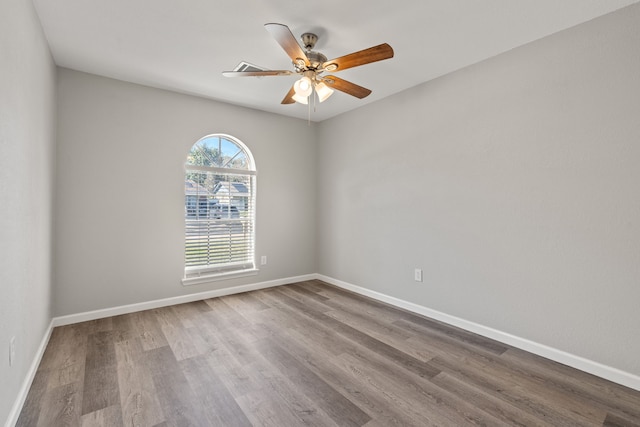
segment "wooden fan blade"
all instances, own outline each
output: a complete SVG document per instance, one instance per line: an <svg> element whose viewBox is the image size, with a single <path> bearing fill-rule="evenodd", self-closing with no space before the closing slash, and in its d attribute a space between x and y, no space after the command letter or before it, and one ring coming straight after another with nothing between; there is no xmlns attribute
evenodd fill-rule
<svg viewBox="0 0 640 427"><path fill-rule="evenodd" d="M282 104L291 104L295 103L295 99L294 101L293 96L295 93L293 85L287 94L283 99L281 103Z"/></svg>
<svg viewBox="0 0 640 427"><path fill-rule="evenodd" d="M294 64L310 66L310 62L305 53L296 40L296 39L290 30L286 25L274 23L267 23L265 27L285 51L289 57L290 57Z"/></svg>
<svg viewBox="0 0 640 427"><path fill-rule="evenodd" d="M385 43L373 47L356 52L334 59L327 61L322 64L322 68L328 71L341 71L350 68L374 62L391 58L394 56L394 52L390 45Z"/></svg>
<svg viewBox="0 0 640 427"><path fill-rule="evenodd" d="M338 90L358 98L362 99L369 95L372 91L368 89L355 84L340 78L333 76L329 76L322 78L323 82L332 89Z"/></svg>
<svg viewBox="0 0 640 427"><path fill-rule="evenodd" d="M264 71L226 71L222 73L225 77L237 77L258 76L256 77L263 76L273 76L290 75L294 72L287 70L266 70Z"/></svg>

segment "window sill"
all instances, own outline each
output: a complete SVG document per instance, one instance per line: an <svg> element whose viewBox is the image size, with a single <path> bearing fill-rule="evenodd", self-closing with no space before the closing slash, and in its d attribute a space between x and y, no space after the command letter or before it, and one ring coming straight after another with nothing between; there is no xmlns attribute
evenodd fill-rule
<svg viewBox="0 0 640 427"><path fill-rule="evenodd" d="M243 277L254 276L258 274L259 270L254 268L245 270L228 272L222 273L215 273L203 274L196 277L182 278L182 284L184 286L194 285L217 281Z"/></svg>

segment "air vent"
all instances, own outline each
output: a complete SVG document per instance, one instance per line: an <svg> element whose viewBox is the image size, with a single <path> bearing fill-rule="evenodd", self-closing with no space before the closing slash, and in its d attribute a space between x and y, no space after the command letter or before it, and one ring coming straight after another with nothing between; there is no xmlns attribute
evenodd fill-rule
<svg viewBox="0 0 640 427"><path fill-rule="evenodd" d="M239 72L247 72L262 71L266 71L266 69L257 66L253 64L251 64L243 61L238 64L234 70L234 71Z"/></svg>

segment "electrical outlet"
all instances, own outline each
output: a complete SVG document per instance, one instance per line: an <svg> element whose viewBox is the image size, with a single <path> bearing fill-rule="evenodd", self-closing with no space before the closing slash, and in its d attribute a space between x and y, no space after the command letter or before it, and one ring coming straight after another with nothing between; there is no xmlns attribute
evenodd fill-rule
<svg viewBox="0 0 640 427"><path fill-rule="evenodd" d="M267 257L268 256L264 255L262 256L261 257L261 265L266 265L267 263Z"/></svg>
<svg viewBox="0 0 640 427"><path fill-rule="evenodd" d="M422 282L422 269L416 268L414 271L414 280L418 282Z"/></svg>
<svg viewBox="0 0 640 427"><path fill-rule="evenodd" d="M9 345L9 366L12 366L15 359L15 336L13 337L11 337Z"/></svg>

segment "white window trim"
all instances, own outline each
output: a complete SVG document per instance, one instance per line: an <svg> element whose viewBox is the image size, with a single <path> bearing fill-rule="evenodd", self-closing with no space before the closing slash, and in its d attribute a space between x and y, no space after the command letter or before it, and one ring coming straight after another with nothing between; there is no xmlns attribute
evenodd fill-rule
<svg viewBox="0 0 640 427"><path fill-rule="evenodd" d="M238 270L220 273L203 274L198 276L190 277L186 277L181 280L183 286L197 285L211 282L231 279L236 278L246 277L258 275L259 269L256 268L251 268L253 269Z"/></svg>

